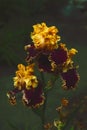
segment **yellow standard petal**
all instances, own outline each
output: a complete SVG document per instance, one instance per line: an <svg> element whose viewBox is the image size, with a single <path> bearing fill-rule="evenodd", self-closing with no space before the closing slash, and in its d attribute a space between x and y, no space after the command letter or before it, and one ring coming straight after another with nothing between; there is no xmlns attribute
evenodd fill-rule
<svg viewBox="0 0 87 130"><path fill-rule="evenodd" d="M58 43L56 42L60 41L60 37L58 34L57 36L58 30L55 26L47 27L48 26L44 23L40 23L42 24L37 24L33 26L34 30L31 34L31 38L33 41L34 45L36 49L43 49L52 50L58 47Z"/></svg>
<svg viewBox="0 0 87 130"><path fill-rule="evenodd" d="M37 77L34 75L34 64L31 64L27 66L21 65L23 64L19 64L18 66L18 70L16 71L16 75L13 79L14 83L14 87L16 87L20 90L24 88L25 87L27 89L31 89L32 86L33 88L37 87L38 83Z"/></svg>

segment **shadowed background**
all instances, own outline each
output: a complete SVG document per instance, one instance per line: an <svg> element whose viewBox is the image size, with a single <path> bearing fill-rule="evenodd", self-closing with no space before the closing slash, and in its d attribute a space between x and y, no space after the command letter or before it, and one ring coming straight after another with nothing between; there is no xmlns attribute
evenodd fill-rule
<svg viewBox="0 0 87 130"><path fill-rule="evenodd" d="M0 91L0 130L41 130L41 121L39 116L30 109L25 107L21 102L20 96L18 96L18 102L16 106L11 106L8 102L8 98L7 100L6 94L8 90L12 89L13 85L13 79L12 79L15 74L15 70L17 69L17 64L21 63L26 64L25 61L26 53L24 49L24 46L32 42L30 38L30 34L33 29L32 30L32 25L37 23L46 22L47 26L56 26L59 30L59 34L61 37L61 42L67 43L66 44L68 48L69 48L73 47L77 49L78 53L75 57L75 63L79 65L79 67L78 71L80 75L80 81L78 87L76 91L71 91L69 92L62 90L61 85L60 79L56 82L54 87L52 91L49 92L48 97L47 106L45 114L45 118L46 122L54 121L52 120L56 118L57 118L57 113L55 109L60 103L60 99L63 97L74 98L78 95L82 96L87 95L87 75L86 77L87 71L87 59L86 61L87 53L87 0L59 0L61 1L55 0L4 0L0 0L0 65L0 86L1 84ZM84 115L87 116L87 114Z"/></svg>

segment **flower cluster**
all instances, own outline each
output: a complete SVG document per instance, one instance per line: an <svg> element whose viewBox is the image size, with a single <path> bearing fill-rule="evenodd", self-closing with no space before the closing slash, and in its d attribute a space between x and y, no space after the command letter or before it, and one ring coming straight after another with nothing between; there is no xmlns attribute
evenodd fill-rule
<svg viewBox="0 0 87 130"><path fill-rule="evenodd" d="M70 90L68 89L72 89L76 87L79 79L79 76L77 72L77 66L75 66L73 60L73 56L78 52L77 50L73 48L69 49L66 46L66 44L59 42L61 38L60 37L57 33L58 33L58 29L55 26L47 27L48 26L44 23L40 23L42 24L37 24L33 26L34 31L31 34L32 43L25 46L25 50L27 51L26 63L27 61L28 66L25 66L21 64L18 65L18 71L16 71L16 77L13 78L14 82L14 86L15 88L14 90L7 93L7 95L11 103L14 104L16 103L16 99L15 94L19 92L22 92L23 96L22 99L24 103L28 106L32 107L36 107L41 105L43 104L45 99L44 94L44 89L42 89L46 86L43 86L40 80L34 74L34 67L35 65L38 66L38 70L41 72L44 72L49 73L58 77L60 75L61 78L63 83L63 89Z"/></svg>

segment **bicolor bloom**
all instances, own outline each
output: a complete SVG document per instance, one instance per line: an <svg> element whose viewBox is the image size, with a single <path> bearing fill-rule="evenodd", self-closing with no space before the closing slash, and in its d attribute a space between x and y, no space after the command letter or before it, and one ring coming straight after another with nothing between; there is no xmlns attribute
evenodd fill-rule
<svg viewBox="0 0 87 130"><path fill-rule="evenodd" d="M35 40L35 38L39 36L45 36L45 35L48 36L50 33L51 37L50 35L50 38L53 38L51 36L57 36L56 35L56 34L58 31L54 26L50 27L47 27L45 23L41 23L43 24L38 24L33 26L34 30L35 31L31 33L31 38L33 39L33 43L35 44L26 46L26 48L28 52L27 61L31 61L33 58L34 60L36 59L38 66L41 71L52 72L58 74L56 73L60 74L64 83L63 86L66 86L67 89L74 88L77 83L79 79L79 76L74 66L74 63L72 59L74 55L78 52L75 48L72 48L69 50L64 43L56 44L60 39L55 41L54 42L55 47L51 45L54 45L50 43L53 43L50 41L51 39L47 42L45 38L47 37L44 37L43 38L43 40L39 37L39 39ZM68 78L65 77L69 75L70 73L73 77L74 78L69 78L72 76L68 76L70 77ZM71 82L71 83L68 82L72 81ZM49 44L49 49L48 47ZM43 33L44 35L42 35ZM38 40L42 40L40 41ZM43 41L42 43L41 41L42 41Z"/></svg>
<svg viewBox="0 0 87 130"><path fill-rule="evenodd" d="M55 26L47 27L46 23L43 23L39 24L33 25L34 30L31 34L31 37L33 41L35 48L38 49L52 50L58 47L58 43L56 42L60 41L60 37L58 34L57 36L58 30Z"/></svg>
<svg viewBox="0 0 87 130"><path fill-rule="evenodd" d="M47 27L48 26L44 23L39 24L33 25L34 30L31 34L31 37L33 41L33 44L29 45L26 45L25 47L25 51L26 49L28 54L26 60L29 64L30 61L33 62L33 60L36 60L39 68L41 72L42 71L51 72L57 71L58 73L64 71L62 72L67 72L67 70L71 68L72 66L73 68L73 63L72 59L73 55L75 55L77 52L77 50L73 48L69 50L67 49L66 44L61 43L59 44L58 45L58 41L60 41L60 36L57 35L58 30L55 26Z"/></svg>
<svg viewBox="0 0 87 130"><path fill-rule="evenodd" d="M11 104L14 104L12 105L16 104L16 94L20 92L23 94L22 99L22 100L24 103L26 105L30 107L37 107L43 104L44 102L44 98L45 100L42 87L41 83L37 80L37 78L34 74L34 64L33 64L26 66L25 66L21 64L18 65L18 70L16 72L16 76L13 78L14 82L14 86L15 88L11 91L8 92L7 95Z"/></svg>
<svg viewBox="0 0 87 130"><path fill-rule="evenodd" d="M73 68L73 61L72 59L74 55L78 52L76 49L72 48L69 50L68 49L66 46L66 44L60 43L56 49L48 51L44 50L41 49L41 50L36 49L34 45L28 45L24 48L27 50L28 54L26 60L28 62L35 60L36 60L37 63L40 70L48 72L57 72L55 73L63 72L67 72L68 69Z"/></svg>

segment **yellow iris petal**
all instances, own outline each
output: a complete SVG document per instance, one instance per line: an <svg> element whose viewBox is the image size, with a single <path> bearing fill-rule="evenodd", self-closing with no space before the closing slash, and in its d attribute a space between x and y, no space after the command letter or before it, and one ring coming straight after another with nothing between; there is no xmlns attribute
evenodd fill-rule
<svg viewBox="0 0 87 130"><path fill-rule="evenodd" d="M36 49L44 49L51 50L57 48L58 46L57 42L60 41L60 36L57 35L58 31L58 30L55 26L47 27L45 23L40 23L42 24L37 24L33 26L34 30L31 34L31 37L33 41L34 45Z"/></svg>
<svg viewBox="0 0 87 130"><path fill-rule="evenodd" d="M16 71L16 75L13 79L14 83L14 86L18 88L20 90L25 87L26 89L30 89L32 86L33 88L37 87L38 83L37 77L33 74L34 70L34 64L33 64L26 66L25 66L21 64L18 65L18 70Z"/></svg>

